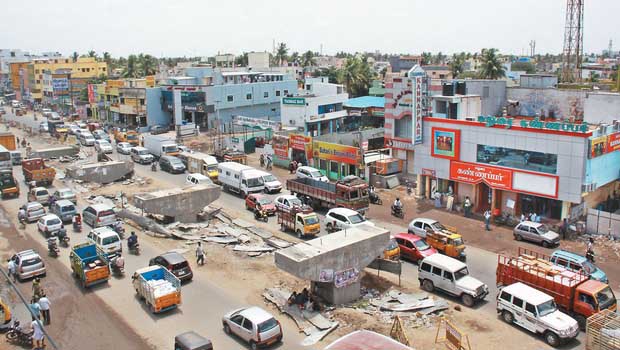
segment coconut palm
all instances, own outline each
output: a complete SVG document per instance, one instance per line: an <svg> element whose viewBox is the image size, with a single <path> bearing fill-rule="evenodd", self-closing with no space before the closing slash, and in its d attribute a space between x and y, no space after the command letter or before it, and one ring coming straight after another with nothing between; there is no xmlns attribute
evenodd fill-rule
<svg viewBox="0 0 620 350"><path fill-rule="evenodd" d="M361 59L360 57L356 56L347 59L344 67L339 72L339 82L345 85L349 94L353 96L362 96L367 94L371 84L374 74L366 58Z"/></svg>
<svg viewBox="0 0 620 350"><path fill-rule="evenodd" d="M97 57L96 51L92 50L91 49L88 53L88 57L94 58L98 58Z"/></svg>
<svg viewBox="0 0 620 350"><path fill-rule="evenodd" d="M289 59L291 63L295 64L299 64L301 60L301 58L298 52L294 52L290 55Z"/></svg>
<svg viewBox="0 0 620 350"><path fill-rule="evenodd" d="M432 60L432 54L429 52L423 52L421 56L421 65L427 65L431 64Z"/></svg>
<svg viewBox="0 0 620 350"><path fill-rule="evenodd" d="M134 78L138 77L139 72L138 74L139 64L138 59L136 55L129 55L126 61L126 65L123 71L122 76L126 78Z"/></svg>
<svg viewBox="0 0 620 350"><path fill-rule="evenodd" d="M275 57L279 65L281 66L286 59L287 59L288 49L287 45L284 43L279 43L277 48Z"/></svg>
<svg viewBox="0 0 620 350"><path fill-rule="evenodd" d="M141 53L138 57L138 61L139 71L141 76L154 75L157 71L158 63L158 59L148 54L145 55Z"/></svg>
<svg viewBox="0 0 620 350"><path fill-rule="evenodd" d="M464 53L460 55L454 54L450 63L449 66L451 70L453 78L457 78L463 71L464 57L465 57Z"/></svg>
<svg viewBox="0 0 620 350"><path fill-rule="evenodd" d="M79 55L77 52L75 52L72 54L72 58L73 62L77 62Z"/></svg>
<svg viewBox="0 0 620 350"><path fill-rule="evenodd" d="M492 48L490 49L483 49L481 56L481 64L479 72L480 77L486 79L499 79L505 76L505 71L499 58L497 54L497 49Z"/></svg>
<svg viewBox="0 0 620 350"><path fill-rule="evenodd" d="M316 64L316 61L314 57L314 53L311 51L309 50L305 52L301 58L301 63L303 67L308 67L312 66Z"/></svg>

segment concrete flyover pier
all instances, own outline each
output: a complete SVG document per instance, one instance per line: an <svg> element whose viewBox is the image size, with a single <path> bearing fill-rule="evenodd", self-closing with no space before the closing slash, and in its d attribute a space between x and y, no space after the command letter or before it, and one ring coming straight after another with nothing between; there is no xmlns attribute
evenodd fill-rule
<svg viewBox="0 0 620 350"><path fill-rule="evenodd" d="M147 193L138 194L134 196L134 205L146 213L162 215L175 221L186 222L196 222L198 214L208 205L219 198L221 191L219 186L211 184L178 188Z"/></svg>
<svg viewBox="0 0 620 350"><path fill-rule="evenodd" d="M340 231L286 248L275 252L275 263L277 267L299 278L312 281L312 291L332 304L340 304L350 302L359 298L361 293L360 274L374 259L381 256L390 239L390 232L384 228L364 225L354 228Z"/></svg>

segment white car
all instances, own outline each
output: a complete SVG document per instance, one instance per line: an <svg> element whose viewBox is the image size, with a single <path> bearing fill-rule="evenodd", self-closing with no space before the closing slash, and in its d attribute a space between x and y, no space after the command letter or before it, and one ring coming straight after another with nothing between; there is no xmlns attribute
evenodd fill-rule
<svg viewBox="0 0 620 350"><path fill-rule="evenodd" d="M301 166L297 168L296 173L296 178L309 178L320 181L325 182L329 182L329 179L324 175L317 169L312 167L306 166Z"/></svg>
<svg viewBox="0 0 620 350"><path fill-rule="evenodd" d="M68 133L70 134L77 135L75 136L79 135L79 130L80 130L79 126L78 126L74 124L69 124L68 127Z"/></svg>
<svg viewBox="0 0 620 350"><path fill-rule="evenodd" d="M63 227L62 222L58 216L54 214L47 214L40 218L37 223L38 230L45 235L46 239L53 235Z"/></svg>
<svg viewBox="0 0 620 350"><path fill-rule="evenodd" d="M49 127L48 122L44 121L39 124L39 131L42 132L47 132L49 131Z"/></svg>
<svg viewBox="0 0 620 350"><path fill-rule="evenodd" d="M106 253L106 255L113 255L118 253L122 253L122 247L121 240L117 232L106 226L105 226L92 229L87 236L87 239L93 243L94 243Z"/></svg>
<svg viewBox="0 0 620 350"><path fill-rule="evenodd" d="M363 225L367 225L374 226L374 223L365 219L359 212L346 208L334 208L329 210L325 217L324 223L327 230L329 232L336 230L346 229L356 227Z"/></svg>
<svg viewBox="0 0 620 350"><path fill-rule="evenodd" d="M133 146L130 143L126 142L121 142L117 144L116 149L118 153L128 155L130 154L130 151Z"/></svg>
<svg viewBox="0 0 620 350"><path fill-rule="evenodd" d="M279 195L274 201L277 209L283 211L288 212L294 207L303 207L303 203L300 199L293 195Z"/></svg>
<svg viewBox="0 0 620 350"><path fill-rule="evenodd" d="M101 140L95 140L95 148L97 152L106 153L106 154L114 152L112 146L108 141L99 139Z"/></svg>
<svg viewBox="0 0 620 350"><path fill-rule="evenodd" d="M249 343L252 350L258 349L259 347L271 345L282 340L283 334L282 328L280 322L275 319L272 315L263 309L258 307L251 307L247 308L243 308L232 311L223 316L222 321L225 334L234 334L244 341Z"/></svg>
<svg viewBox="0 0 620 350"><path fill-rule="evenodd" d="M87 129L83 129L78 126L76 126L76 128L72 130L74 130L74 134L79 137L80 135L85 134L90 134L90 131Z"/></svg>

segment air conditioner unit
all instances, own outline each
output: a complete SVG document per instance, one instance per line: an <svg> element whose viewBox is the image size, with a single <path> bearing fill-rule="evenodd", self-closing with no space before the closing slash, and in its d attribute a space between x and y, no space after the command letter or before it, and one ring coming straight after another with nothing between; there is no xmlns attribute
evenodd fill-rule
<svg viewBox="0 0 620 350"><path fill-rule="evenodd" d="M600 125L599 124L598 130L600 134L600 135L604 135L606 132L606 130L608 126L609 125L604 123Z"/></svg>

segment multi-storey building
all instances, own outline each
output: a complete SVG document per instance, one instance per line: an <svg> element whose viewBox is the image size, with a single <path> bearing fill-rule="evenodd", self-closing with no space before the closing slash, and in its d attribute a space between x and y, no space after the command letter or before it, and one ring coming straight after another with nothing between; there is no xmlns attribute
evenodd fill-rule
<svg viewBox="0 0 620 350"><path fill-rule="evenodd" d="M102 76L107 77L108 73L107 62L98 62L95 58L87 57L80 57L74 62L72 58L52 57L51 58L35 59L32 63L32 69L29 69L29 79L32 83L30 91L33 101L39 104L42 100L43 94L43 75L47 72L55 72L60 70L65 71L71 74L71 79L88 79L97 78ZM77 84L81 84L85 86L83 82L78 81Z"/></svg>

